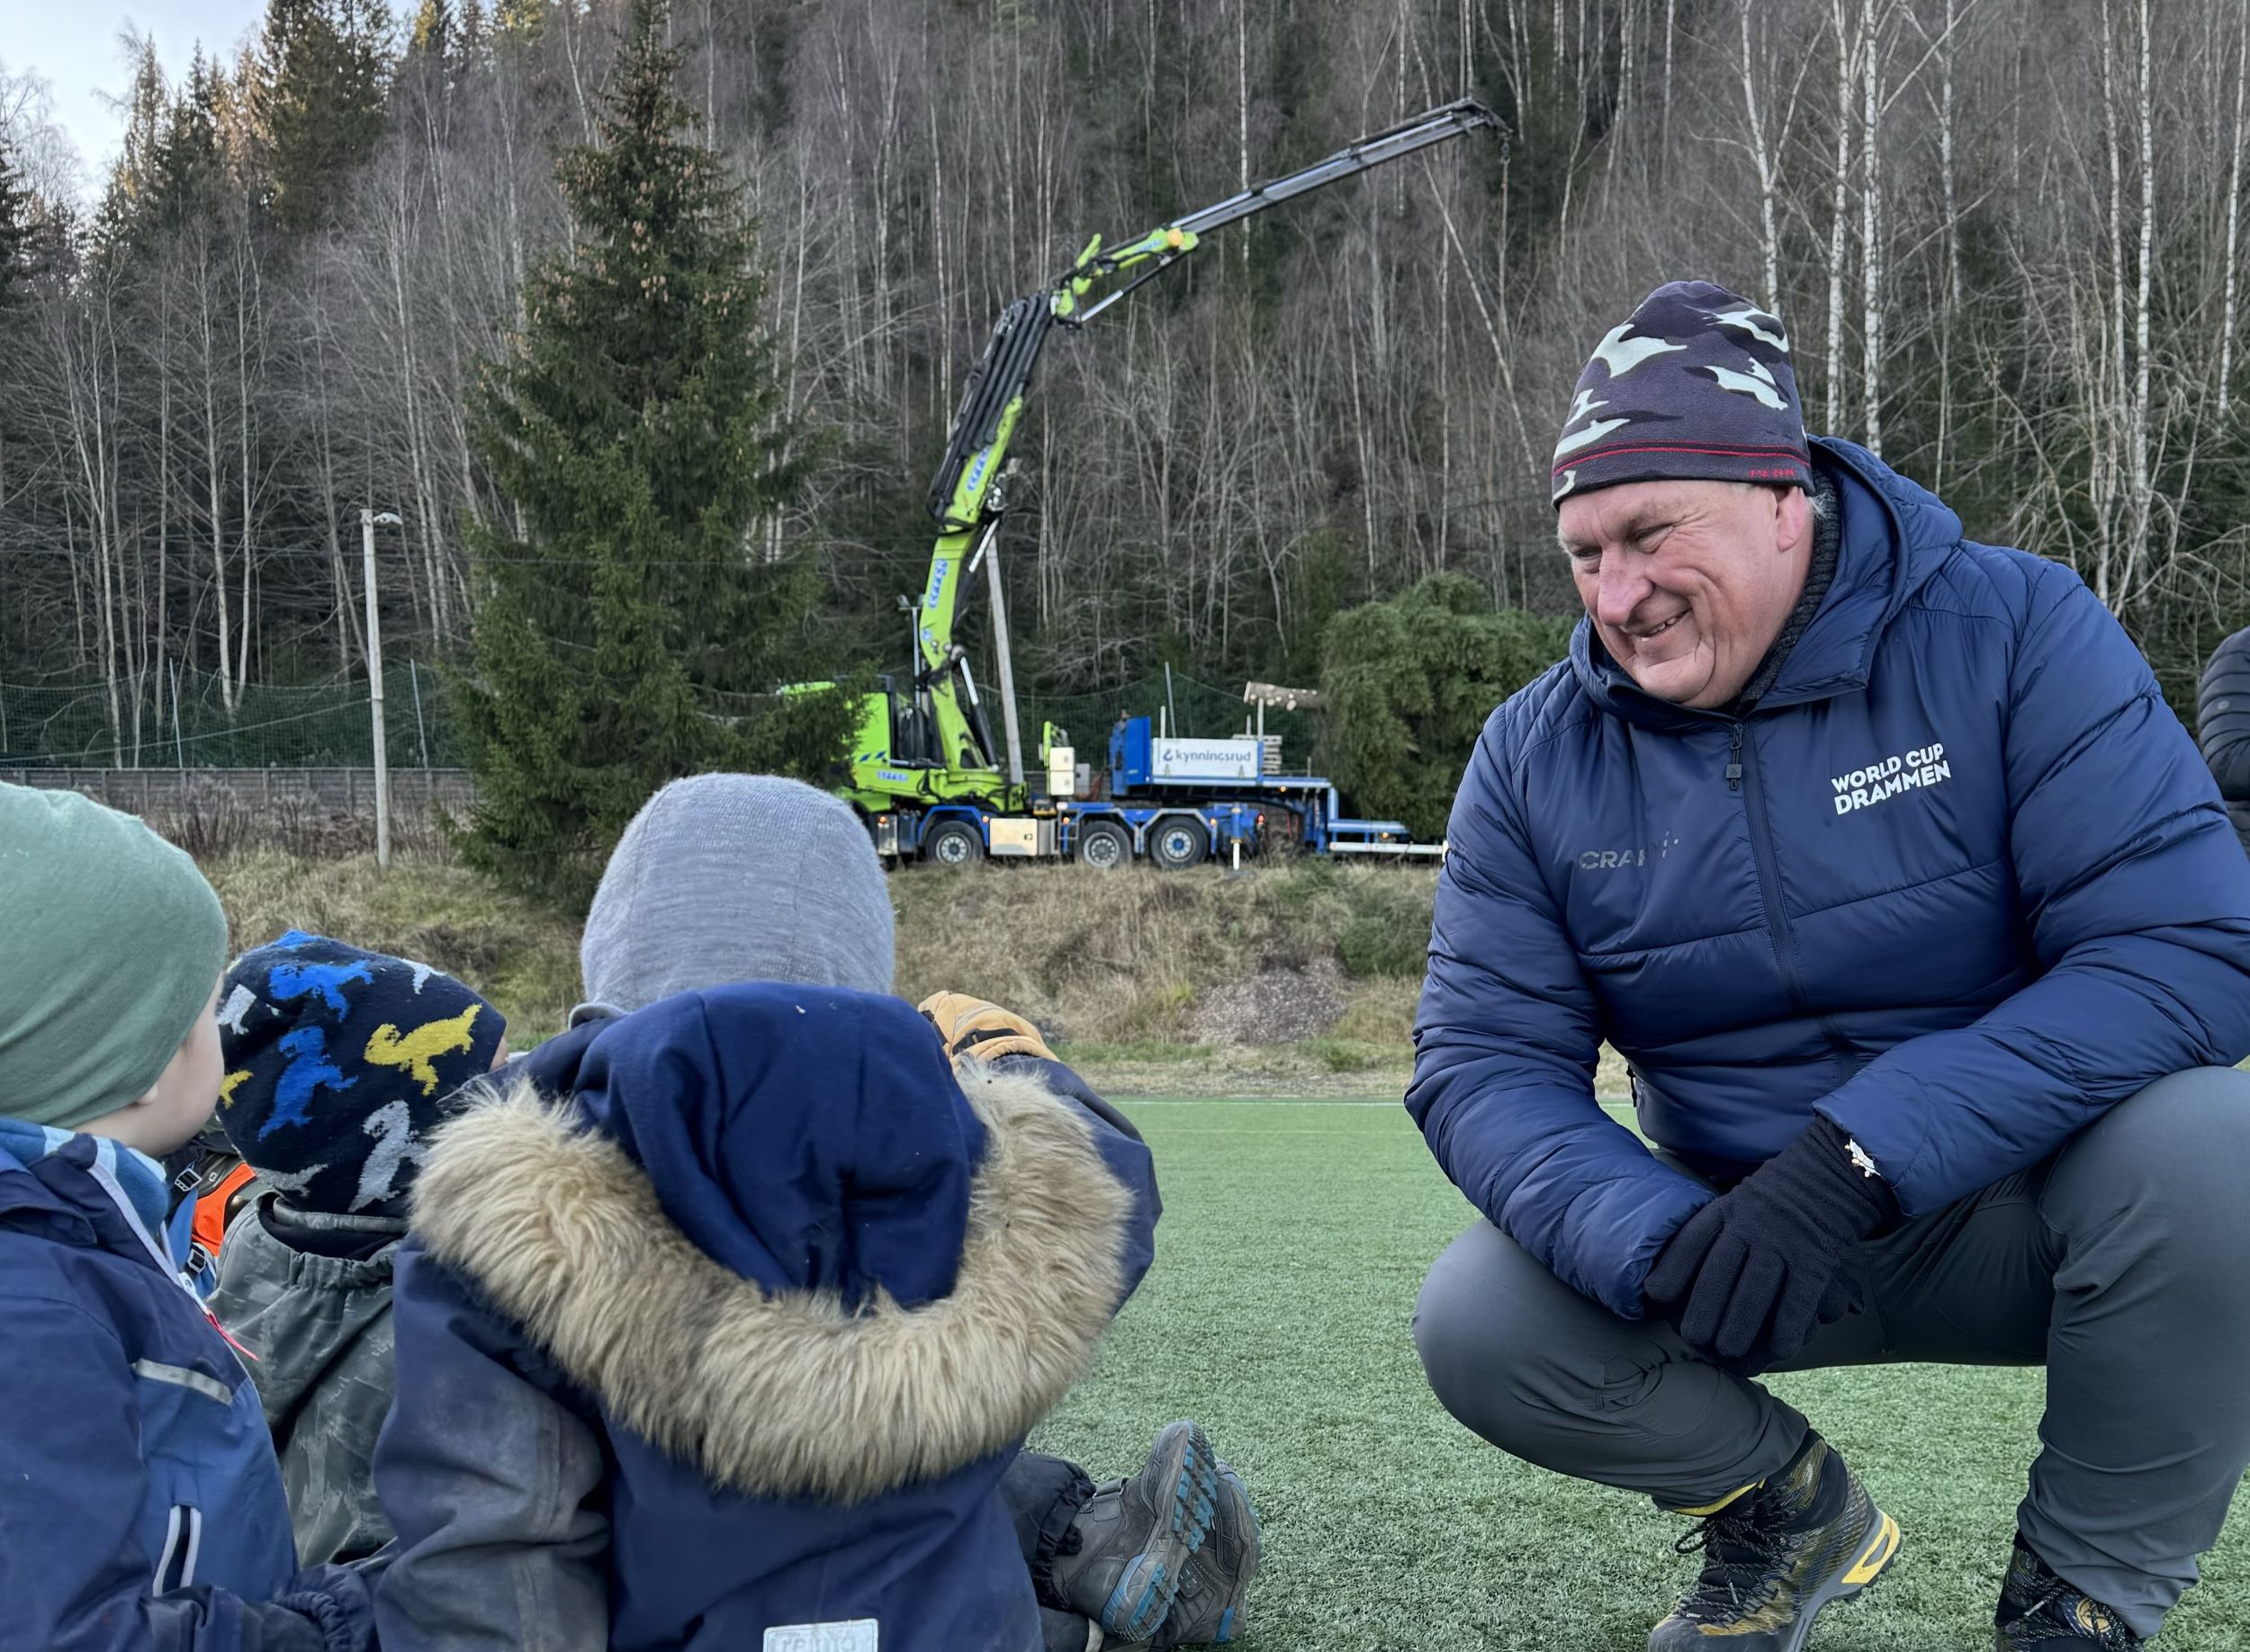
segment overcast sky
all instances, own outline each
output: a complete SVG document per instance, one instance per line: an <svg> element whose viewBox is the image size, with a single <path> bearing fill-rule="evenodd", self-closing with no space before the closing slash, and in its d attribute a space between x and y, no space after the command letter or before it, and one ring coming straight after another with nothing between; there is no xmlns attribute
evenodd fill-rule
<svg viewBox="0 0 2250 1652"><path fill-rule="evenodd" d="M128 25L153 38L169 79L184 77L199 40L209 55L230 58L237 44L260 22L264 0L0 0L0 68L11 76L37 75L51 90L54 117L77 148L84 190L91 197L119 151L123 118L109 103L127 89L129 71L120 39Z"/></svg>

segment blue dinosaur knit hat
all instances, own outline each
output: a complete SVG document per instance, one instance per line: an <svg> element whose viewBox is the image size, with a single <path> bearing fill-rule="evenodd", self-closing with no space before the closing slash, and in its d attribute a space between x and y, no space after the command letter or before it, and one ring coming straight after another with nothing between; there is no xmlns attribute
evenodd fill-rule
<svg viewBox="0 0 2250 1652"><path fill-rule="evenodd" d="M1721 286L1690 280L1660 285L1600 341L1581 373L1552 459L1552 498L1555 504L1574 494L1626 482L1656 480L1711 480L1811 488L1810 453L1786 334L1778 319Z"/></svg>
<svg viewBox="0 0 2250 1652"><path fill-rule="evenodd" d="M460 982L428 966L294 929L238 959L225 974L218 1017L226 1070L218 1118L238 1154L294 1208L329 1214L401 1217L429 1135L455 1091L489 1071L507 1031L501 1013Z"/></svg>

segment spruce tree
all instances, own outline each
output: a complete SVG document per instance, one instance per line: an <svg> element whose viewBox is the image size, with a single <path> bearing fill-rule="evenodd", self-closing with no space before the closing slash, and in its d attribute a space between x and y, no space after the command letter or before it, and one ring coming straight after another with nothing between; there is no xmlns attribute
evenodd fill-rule
<svg viewBox="0 0 2250 1652"><path fill-rule="evenodd" d="M482 62L489 43L489 32L484 11L479 0L464 0L457 24L451 31L449 61L456 76L464 75Z"/></svg>
<svg viewBox="0 0 2250 1652"><path fill-rule="evenodd" d="M148 211L172 99L152 38L140 37L134 41L135 73L122 107L126 119L122 147L94 217L94 241L112 259L126 261L143 250L148 229Z"/></svg>
<svg viewBox="0 0 2250 1652"><path fill-rule="evenodd" d="M5 144L0 142L0 315L13 309L29 285L32 274L32 256L33 234L31 197L20 180Z"/></svg>
<svg viewBox="0 0 2250 1652"><path fill-rule="evenodd" d="M380 144L385 127L385 84L393 21L382 0L269 0L258 54L259 77L251 95L266 151L274 217L285 230L299 234L320 227L332 214L349 175Z"/></svg>
<svg viewBox="0 0 2250 1652"><path fill-rule="evenodd" d="M196 49L186 82L175 97L167 126L157 153L149 213L157 227L169 231L213 212L225 182L218 105L223 94L222 72Z"/></svg>
<svg viewBox="0 0 2250 1652"><path fill-rule="evenodd" d="M1566 654L1571 621L1494 606L1483 585L1465 575L1438 572L1388 601L1371 602L1338 614L1326 628L1320 683L1328 699L1319 759L1361 815L1401 820L1418 839L1442 839L1454 792L1490 709Z"/></svg>
<svg viewBox="0 0 2250 1652"><path fill-rule="evenodd" d="M566 244L526 280L526 328L505 360L485 364L471 406L473 443L490 477L513 507L471 534L480 596L472 631L473 668L456 687L480 797L464 845L472 859L511 882L575 900L588 891L600 857L655 786L685 774L734 767L819 774L842 750L851 706L840 693L772 697L768 692L804 664L803 639L819 595L809 566L768 556L752 534L792 491L780 462L778 376L760 330L755 241L719 157L685 138L693 114L672 87L679 54L664 47L664 0L634 0L595 144L563 151L556 172L573 226Z"/></svg>
<svg viewBox="0 0 2250 1652"><path fill-rule="evenodd" d="M410 33L408 48L408 58L443 61L448 54L454 32L451 11L446 0L422 0Z"/></svg>

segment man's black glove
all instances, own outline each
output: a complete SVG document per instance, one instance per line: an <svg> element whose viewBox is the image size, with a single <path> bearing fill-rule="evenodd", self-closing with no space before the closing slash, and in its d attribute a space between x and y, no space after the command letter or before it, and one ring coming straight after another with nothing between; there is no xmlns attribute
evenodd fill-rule
<svg viewBox="0 0 2250 1652"><path fill-rule="evenodd" d="M1826 1118L1818 1118L1796 1141L1730 1191L1704 1207L1673 1236L1651 1269L1643 1291L1660 1316L1670 1319L1696 1350L1740 1375L1752 1376L1799 1351L1816 1329L1856 1307L1858 1292L1840 1263L1856 1243L1896 1222L1900 1211L1887 1185L1855 1157L1846 1135Z"/></svg>

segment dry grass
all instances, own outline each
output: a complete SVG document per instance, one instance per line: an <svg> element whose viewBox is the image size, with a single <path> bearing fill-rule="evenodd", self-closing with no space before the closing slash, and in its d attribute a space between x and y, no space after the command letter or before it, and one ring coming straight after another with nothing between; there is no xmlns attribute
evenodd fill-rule
<svg viewBox="0 0 2250 1652"><path fill-rule="evenodd" d="M912 1001L940 989L970 991L1027 1014L1098 1089L1121 1095L1398 1097L1411 1070L1411 1031L1436 876L1429 869L1304 862L1240 875L1131 870L1095 875L1069 866L990 866L952 873L920 867L891 879L898 921L898 992ZM201 859L227 908L237 949L264 943L293 926L431 963L464 979L508 1015L513 1043L520 1048L558 1032L578 995L577 922L503 893L444 855L403 854L385 877L365 852L326 859L256 848ZM1332 1023L1294 1041L1265 1042L1238 1017L1223 1018L1235 1042L1198 1042L1194 1031L1215 1019L1199 1013L1224 987L1308 971L1342 1001ZM1627 1093L1623 1062L1605 1049L1597 1092L1610 1100Z"/></svg>
<svg viewBox="0 0 2250 1652"><path fill-rule="evenodd" d="M1291 975L1324 962L1341 965L1345 990L1341 1015L1322 1037L1404 1050L1426 941L1435 874L1424 867L1346 866L1310 860L1239 875L1137 869L1094 875L1074 866L985 866L952 873L921 867L893 880L899 917L898 991L911 999L938 989L970 990L1020 1010L1058 1040L1080 1045L1183 1044L1192 1040L1197 1006L1217 989L1260 975Z"/></svg>
<svg viewBox="0 0 2250 1652"><path fill-rule="evenodd" d="M898 914L898 991L912 1001L942 987L976 992L1026 1013L1096 1082L1123 1092L1396 1094L1403 1083L1435 875L1426 868L1346 866L1308 861L1250 873L1124 871L1102 875L1069 866L988 866L956 873L917 867L890 883ZM365 852L323 857L225 843L201 860L225 902L238 948L260 944L295 926L428 962L460 976L507 1012L518 1046L556 1032L577 995L577 923L500 893L444 855L403 854L386 877ZM1314 968L1340 1001L1331 1023L1292 1043L1261 1040L1255 1017L1231 1019L1228 1047L1195 1043L1198 1013L1220 990L1262 976L1284 994L1294 974Z"/></svg>
<svg viewBox="0 0 2250 1652"><path fill-rule="evenodd" d="M360 947L418 959L454 974L495 1003L509 1019L511 1041L518 1049L559 1031L577 997L579 925L534 904L499 893L468 868L441 858L398 856L389 875L378 873L372 853L319 859L262 848L201 860L226 910L236 950L266 943L292 927L328 935Z"/></svg>
<svg viewBox="0 0 2250 1652"><path fill-rule="evenodd" d="M202 862L216 862L267 850L310 860L333 860L374 853L376 830L371 815L324 808L308 797L284 795L253 803L220 786L192 783L181 797L147 811L148 824ZM454 858L438 815L420 808L394 811L390 830L395 854L430 863L446 863Z"/></svg>
<svg viewBox="0 0 2250 1652"><path fill-rule="evenodd" d="M1131 870L1096 875L1070 866L990 866L952 873L920 867L891 879L898 921L898 992L912 1001L940 989L974 992L1030 1016L1095 1087L1118 1095L1398 1097L1411 1070L1411 1031L1436 876L1429 869L1304 862L1240 875ZM293 926L428 962L457 975L501 1008L519 1049L558 1032L578 995L577 922L501 893L445 855L405 854L382 876L368 852L318 859L269 848L229 851L200 860L226 905L237 949L265 943ZM1295 1041L1266 1042L1232 1017L1233 1043L1197 1042L1198 1010L1228 985L1310 970L1342 1001L1333 1023ZM1606 1100L1627 1093L1624 1064L1606 1049L1596 1087Z"/></svg>

